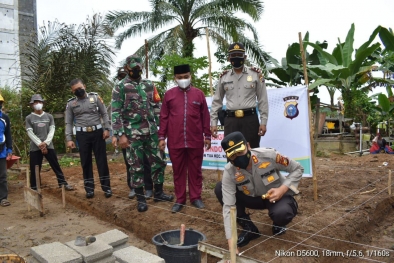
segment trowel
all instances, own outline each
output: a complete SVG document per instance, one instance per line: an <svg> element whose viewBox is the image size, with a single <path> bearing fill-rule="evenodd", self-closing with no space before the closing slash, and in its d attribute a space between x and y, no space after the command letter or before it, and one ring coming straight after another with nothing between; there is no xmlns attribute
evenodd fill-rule
<svg viewBox="0 0 394 263"><path fill-rule="evenodd" d="M76 246L88 246L90 244L95 242L96 241L96 237L92 236L87 236L85 237L81 236L77 236L75 241L74 244Z"/></svg>

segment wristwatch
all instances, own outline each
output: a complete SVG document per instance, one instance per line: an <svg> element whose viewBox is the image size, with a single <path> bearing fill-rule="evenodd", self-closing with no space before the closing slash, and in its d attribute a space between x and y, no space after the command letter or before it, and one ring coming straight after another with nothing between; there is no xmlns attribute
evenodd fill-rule
<svg viewBox="0 0 394 263"><path fill-rule="evenodd" d="M120 137L124 134L121 132L119 132L118 135Z"/></svg>

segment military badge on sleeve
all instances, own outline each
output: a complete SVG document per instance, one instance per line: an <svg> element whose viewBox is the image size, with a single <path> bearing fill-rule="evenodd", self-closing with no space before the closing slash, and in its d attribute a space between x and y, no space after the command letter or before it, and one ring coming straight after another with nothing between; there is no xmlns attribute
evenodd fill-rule
<svg viewBox="0 0 394 263"><path fill-rule="evenodd" d="M287 167L289 164L289 159L286 157L279 154L277 154L276 157L276 163L278 163L282 165Z"/></svg>

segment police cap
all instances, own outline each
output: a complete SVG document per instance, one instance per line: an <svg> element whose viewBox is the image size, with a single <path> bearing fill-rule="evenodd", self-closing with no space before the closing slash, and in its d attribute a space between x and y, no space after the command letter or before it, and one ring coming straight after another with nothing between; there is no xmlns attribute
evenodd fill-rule
<svg viewBox="0 0 394 263"><path fill-rule="evenodd" d="M30 104L32 104L36 101L44 102L44 101L41 95L39 94L36 94L32 95L30 102Z"/></svg>
<svg viewBox="0 0 394 263"><path fill-rule="evenodd" d="M243 152L247 147L247 142L245 138L242 133L237 131L238 132L233 132L224 137L221 143L222 148L226 154L227 157L230 158L235 154L241 152Z"/></svg>
<svg viewBox="0 0 394 263"><path fill-rule="evenodd" d="M139 67L142 68L142 61L141 57L138 56L134 54L134 55L129 56L126 58L125 65L127 65L131 68L133 68L137 66L141 66Z"/></svg>
<svg viewBox="0 0 394 263"><path fill-rule="evenodd" d="M228 49L228 53L239 52L237 53L241 52L244 53L245 51L244 45L243 44L239 42L234 42L236 43L231 44Z"/></svg>

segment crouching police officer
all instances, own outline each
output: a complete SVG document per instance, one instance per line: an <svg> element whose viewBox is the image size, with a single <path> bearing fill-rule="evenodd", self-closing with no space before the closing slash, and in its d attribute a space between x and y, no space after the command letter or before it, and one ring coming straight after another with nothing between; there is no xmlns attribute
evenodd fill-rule
<svg viewBox="0 0 394 263"><path fill-rule="evenodd" d="M273 235L280 235L285 233L287 224L296 216L298 205L292 194L298 194L298 185L304 170L302 166L297 162L282 155L272 148L253 148L252 150L241 132L233 132L224 137L221 143L223 149L227 157L230 161L225 167L222 182L218 182L215 188L215 193L219 201L223 207L223 213L226 237L230 245L231 239L230 207L235 205L237 210L237 223L242 226L243 230L237 241L237 246L242 247L246 245L252 240L260 236L259 231L245 211L246 208L263 210L268 209L269 215L273 222L272 231ZM285 178L279 171L283 170L289 173Z"/></svg>

